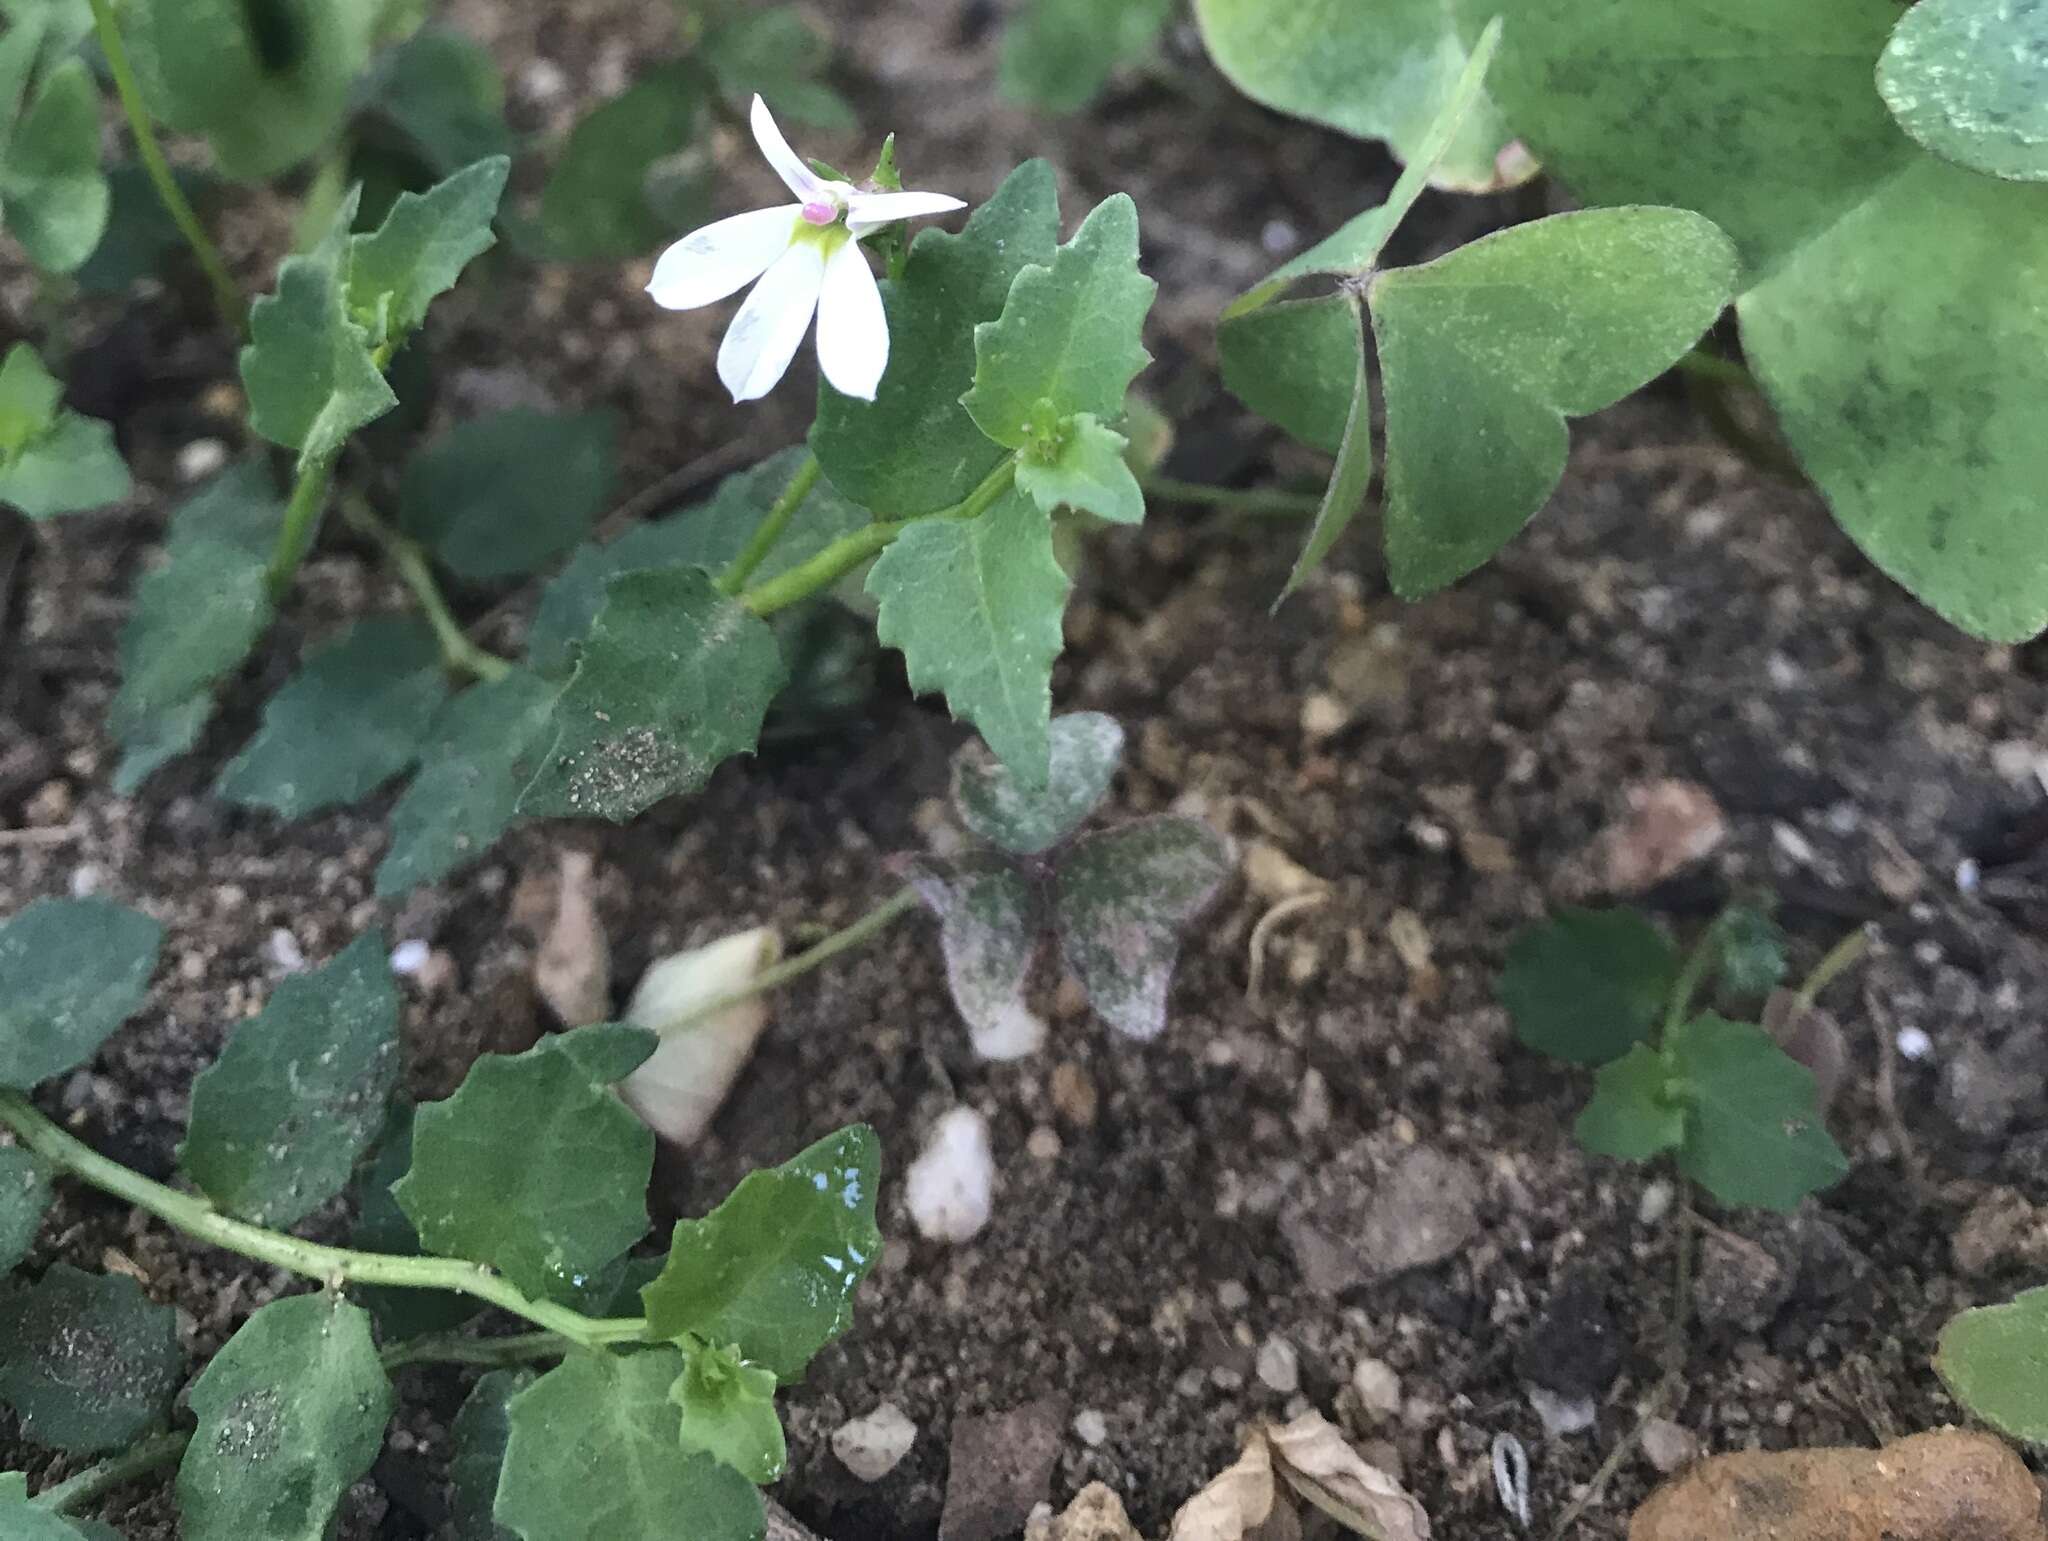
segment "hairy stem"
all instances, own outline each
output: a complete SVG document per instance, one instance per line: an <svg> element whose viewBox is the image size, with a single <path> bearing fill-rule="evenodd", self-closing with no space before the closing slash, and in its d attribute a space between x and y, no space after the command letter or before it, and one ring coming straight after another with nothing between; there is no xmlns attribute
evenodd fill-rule
<svg viewBox="0 0 2048 1541"><path fill-rule="evenodd" d="M250 1258L334 1286L351 1283L440 1290L470 1295L586 1347L645 1340L646 1323L640 1318L595 1319L545 1300L531 1298L485 1265L456 1259L373 1253L315 1243L221 1214L205 1200L156 1182L96 1152L59 1127L18 1092L0 1091L0 1125L11 1129L26 1147L83 1181L199 1239Z"/></svg>
<svg viewBox="0 0 2048 1541"><path fill-rule="evenodd" d="M60 1514L76 1512L114 1489L177 1461L192 1436L182 1431L151 1436L39 1492L32 1501L35 1506Z"/></svg>
<svg viewBox="0 0 2048 1541"><path fill-rule="evenodd" d="M807 453L793 477L741 550L718 580L718 588L727 595L736 594L770 553L785 531L790 521L818 482L822 470L815 456Z"/></svg>
<svg viewBox="0 0 2048 1541"><path fill-rule="evenodd" d="M282 599L315 539L327 504L337 452L302 461L277 535L267 573L268 585L273 602Z"/></svg>
<svg viewBox="0 0 2048 1541"><path fill-rule="evenodd" d="M366 534L377 543L416 598L440 646L447 668L487 682L505 678L513 664L476 644L465 633L441 591L432 566L420 544L397 531L379 517L359 495L344 500L344 513L351 526Z"/></svg>
<svg viewBox="0 0 2048 1541"><path fill-rule="evenodd" d="M1194 505L1204 505L1239 514L1280 518L1313 517L1321 508L1321 495L1268 488L1239 489L1185 481L1149 473L1139 479L1144 492L1169 501Z"/></svg>
<svg viewBox="0 0 2048 1541"><path fill-rule="evenodd" d="M1869 926L1860 926L1845 936L1822 958L1796 992L1794 1004L1795 1012L1803 1012L1813 1007L1819 996L1835 979L1852 967L1861 959L1871 945L1872 935Z"/></svg>
<svg viewBox="0 0 2048 1541"><path fill-rule="evenodd" d="M206 276L223 319L239 334L247 332L248 304L228 270L224 260L177 183L150 118L109 0L89 0L97 36L141 159L158 196Z"/></svg>
<svg viewBox="0 0 2048 1541"><path fill-rule="evenodd" d="M913 519L878 521L832 543L805 562L739 594L738 601L754 614L763 618L812 596L883 550L908 527L925 519L969 520L983 514L1008 491L1014 479L1016 462L1014 455L1006 456L975 490L954 507Z"/></svg>

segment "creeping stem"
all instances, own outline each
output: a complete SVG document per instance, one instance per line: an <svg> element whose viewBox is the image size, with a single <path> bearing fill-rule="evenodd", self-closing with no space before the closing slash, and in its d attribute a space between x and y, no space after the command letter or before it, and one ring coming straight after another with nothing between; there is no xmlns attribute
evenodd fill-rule
<svg viewBox="0 0 2048 1541"><path fill-rule="evenodd" d="M594 1319L548 1301L533 1299L488 1267L458 1259L380 1254L315 1243L223 1215L204 1200L149 1179L96 1152L59 1127L18 1092L0 1091L0 1125L11 1129L25 1146L79 1179L195 1237L252 1259L336 1286L349 1283L451 1291L482 1300L584 1347L645 1340L646 1323L640 1318Z"/></svg>
<svg viewBox="0 0 2048 1541"><path fill-rule="evenodd" d="M486 682L498 680L509 674L513 665L470 640L453 614L421 545L381 520L359 495L345 498L342 509L350 525L368 535L378 544L417 600L438 641L447 667Z"/></svg>
<svg viewBox="0 0 2048 1541"><path fill-rule="evenodd" d="M815 456L807 453L795 474L741 550L718 580L718 588L727 595L737 594L784 533L789 523L819 480L821 468Z"/></svg>
<svg viewBox="0 0 2048 1541"><path fill-rule="evenodd" d="M112 0L89 0L97 36L143 164L158 196L206 276L223 318L238 334L246 331L248 305L217 249L183 193L165 157L113 13Z"/></svg>

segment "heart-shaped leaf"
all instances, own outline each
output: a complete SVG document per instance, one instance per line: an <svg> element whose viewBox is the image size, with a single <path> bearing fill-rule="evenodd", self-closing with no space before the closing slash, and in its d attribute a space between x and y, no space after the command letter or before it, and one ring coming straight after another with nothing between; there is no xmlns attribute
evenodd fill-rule
<svg viewBox="0 0 2048 1541"><path fill-rule="evenodd" d="M1046 934L1048 919L1036 883L1002 858L982 857L942 867L922 861L911 866L907 875L923 903L939 917L949 991L967 1027L977 1053L988 1060L1016 1059L1033 1053L1043 1042L1046 1024L1026 1006L1025 991L1031 969Z"/></svg>
<svg viewBox="0 0 2048 1541"><path fill-rule="evenodd" d="M1004 96L1051 113L1075 113L1094 99L1120 67L1139 60L1152 51L1175 8L1172 0L1127 0L1106 5L1097 0L1035 0L1013 16L1004 34L999 63L999 83Z"/></svg>
<svg viewBox="0 0 2048 1541"><path fill-rule="evenodd" d="M1068 713L1054 720L1049 727L1049 773L1043 788L1027 787L981 745L970 743L955 756L952 769L952 797L965 825L981 839L1017 855L1039 855L1070 836L1103 802L1122 757L1126 735L1115 719L1099 713Z"/></svg>
<svg viewBox="0 0 2048 1541"><path fill-rule="evenodd" d="M1902 15L1878 63L1878 88L1894 117L1925 149L1968 169L2014 180L2048 181L2048 10L2030 0L1921 0Z"/></svg>
<svg viewBox="0 0 2048 1541"><path fill-rule="evenodd" d="M1684 1025L1665 1046L1675 1072L1672 1092L1686 1101L1686 1135L1678 1156L1681 1171L1707 1188L1724 1204L1755 1206L1789 1213L1809 1194L1831 1186L1850 1170L1847 1160L1827 1131L1818 1107L1813 1074L1789 1057L1763 1028L1707 1014Z"/></svg>
<svg viewBox="0 0 2048 1541"><path fill-rule="evenodd" d="M1679 958L1672 944L1645 918L1631 909L1593 910L1568 908L1520 936L1509 949L1497 990L1523 1044L1551 1057L1578 1064L1601 1065L1620 1058L1652 1032L1664 1010L1678 973Z"/></svg>

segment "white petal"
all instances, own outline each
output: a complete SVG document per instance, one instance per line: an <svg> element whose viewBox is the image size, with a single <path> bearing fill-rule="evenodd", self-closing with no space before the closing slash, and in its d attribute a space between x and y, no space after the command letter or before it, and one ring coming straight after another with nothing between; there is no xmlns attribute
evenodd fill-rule
<svg viewBox="0 0 2048 1541"><path fill-rule="evenodd" d="M826 185L791 147L775 122L764 100L757 94L753 100L751 115L752 128L760 149L790 191L806 203L824 195Z"/></svg>
<svg viewBox="0 0 2048 1541"><path fill-rule="evenodd" d="M720 301L761 276L790 245L801 215L800 205L787 205L734 216L703 227L670 246L660 256L647 291L657 304L672 310L688 310Z"/></svg>
<svg viewBox="0 0 2048 1541"><path fill-rule="evenodd" d="M889 332L878 285L858 242L849 239L834 252L827 264L819 306L817 348L822 373L833 388L848 396L873 401L889 358Z"/></svg>
<svg viewBox="0 0 2048 1541"><path fill-rule="evenodd" d="M806 241L792 246L771 266L748 297L725 336L718 357L719 376L738 403L758 399L768 393L784 375L816 311L824 275L824 262L818 244Z"/></svg>
<svg viewBox="0 0 2048 1541"><path fill-rule="evenodd" d="M946 213L965 207L965 201L951 196L924 192L893 192L889 193L856 193L849 199L848 225L856 237L864 236L887 224L913 218Z"/></svg>

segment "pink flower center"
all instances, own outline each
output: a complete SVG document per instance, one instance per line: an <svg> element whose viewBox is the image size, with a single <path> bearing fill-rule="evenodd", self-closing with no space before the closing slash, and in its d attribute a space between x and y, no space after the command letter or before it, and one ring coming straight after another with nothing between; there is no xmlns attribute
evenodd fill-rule
<svg viewBox="0 0 2048 1541"><path fill-rule="evenodd" d="M814 226L824 227L834 224L839 217L840 210L834 201L819 199L807 202L802 207L801 216L804 221Z"/></svg>

